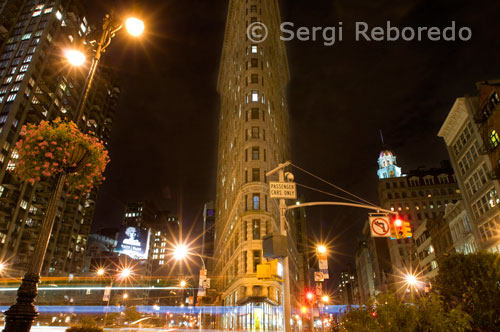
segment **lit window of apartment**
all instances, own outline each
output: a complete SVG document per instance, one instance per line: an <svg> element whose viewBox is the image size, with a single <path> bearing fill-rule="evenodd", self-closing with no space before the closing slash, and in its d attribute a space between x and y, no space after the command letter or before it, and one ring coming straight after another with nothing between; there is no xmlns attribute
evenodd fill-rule
<svg viewBox="0 0 500 332"><path fill-rule="evenodd" d="M24 64L26 65L22 65L20 69L20 72L26 72L28 70L29 66L28 64Z"/></svg>
<svg viewBox="0 0 500 332"><path fill-rule="evenodd" d="M498 133L497 134L496 130L491 130L489 136L489 140L492 148L496 148L499 144L500 143L500 139Z"/></svg>
<svg viewBox="0 0 500 332"><path fill-rule="evenodd" d="M40 15L42 11L40 10L36 10L38 11L34 11L32 15L32 17L36 17Z"/></svg>
<svg viewBox="0 0 500 332"><path fill-rule="evenodd" d="M18 82L22 81L25 75L26 74L20 74L16 76L15 81Z"/></svg>
<svg viewBox="0 0 500 332"><path fill-rule="evenodd" d="M32 55L29 55L25 57L23 61L23 63L27 63L31 62L32 59Z"/></svg>
<svg viewBox="0 0 500 332"><path fill-rule="evenodd" d="M259 95L258 91L254 90L253 89L252 94L251 101L254 102L258 102L259 100Z"/></svg>
<svg viewBox="0 0 500 332"><path fill-rule="evenodd" d="M16 96L15 92L14 94L10 94L7 99L7 102L11 102L15 100Z"/></svg>
<svg viewBox="0 0 500 332"><path fill-rule="evenodd" d="M23 35L21 39L22 40L26 40L31 38L31 33L27 33Z"/></svg>
<svg viewBox="0 0 500 332"><path fill-rule="evenodd" d="M251 53L256 54L258 53L258 46L256 45L252 45L251 48Z"/></svg>
<svg viewBox="0 0 500 332"><path fill-rule="evenodd" d="M253 194L252 202L253 210L260 210L260 194Z"/></svg>

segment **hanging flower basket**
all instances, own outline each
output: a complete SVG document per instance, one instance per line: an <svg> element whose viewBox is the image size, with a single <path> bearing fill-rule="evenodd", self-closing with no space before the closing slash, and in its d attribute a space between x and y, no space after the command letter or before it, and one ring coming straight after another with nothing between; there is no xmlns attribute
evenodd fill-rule
<svg viewBox="0 0 500 332"><path fill-rule="evenodd" d="M95 186L104 180L103 173L109 161L108 153L104 146L103 142L92 136L82 133L74 122L64 122L58 118L52 122L42 121L38 124L29 124L22 127L21 138L16 144L15 148L17 156L16 165L13 171L19 178L32 184L45 178L53 177L63 172L67 173L67 179L66 183L71 191L89 192Z"/></svg>

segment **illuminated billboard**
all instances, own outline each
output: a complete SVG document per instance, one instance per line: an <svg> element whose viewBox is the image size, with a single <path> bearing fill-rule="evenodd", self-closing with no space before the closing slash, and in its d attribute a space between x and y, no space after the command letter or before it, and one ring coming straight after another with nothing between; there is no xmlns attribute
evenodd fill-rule
<svg viewBox="0 0 500 332"><path fill-rule="evenodd" d="M121 254L124 254L128 256L133 259L148 259L149 244L150 234L150 230L145 230L131 226L127 227L122 227L119 234L118 239L118 245L115 251Z"/></svg>

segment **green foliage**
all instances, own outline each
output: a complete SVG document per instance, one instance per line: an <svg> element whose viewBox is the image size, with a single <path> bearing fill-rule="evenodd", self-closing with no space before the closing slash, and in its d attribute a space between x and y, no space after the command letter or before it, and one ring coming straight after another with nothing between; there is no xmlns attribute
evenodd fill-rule
<svg viewBox="0 0 500 332"><path fill-rule="evenodd" d="M442 300L436 295L432 294L428 296L417 299L415 303L411 304L405 303L392 294L384 294L377 298L377 303L369 303L363 308L349 312L344 316L343 323L344 331L355 332L363 332L367 331L374 332L447 332L449 331L460 332L470 331L470 317L458 308L448 312L445 311Z"/></svg>
<svg viewBox="0 0 500 332"><path fill-rule="evenodd" d="M434 286L442 296L449 309L460 305L472 318L472 326L474 331L499 331L500 321L500 255L483 252L467 255L459 254L446 257L439 261L439 273L436 279Z"/></svg>

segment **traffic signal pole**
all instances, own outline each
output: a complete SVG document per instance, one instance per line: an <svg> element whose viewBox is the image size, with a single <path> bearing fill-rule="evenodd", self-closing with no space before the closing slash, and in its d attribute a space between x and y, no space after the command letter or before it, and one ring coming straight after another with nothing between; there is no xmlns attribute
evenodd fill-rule
<svg viewBox="0 0 500 332"><path fill-rule="evenodd" d="M315 202L295 204L288 206L287 207L285 198L279 198L280 222L280 234L286 236L287 236L286 223L287 225L286 214L287 210L310 206L327 205L344 206L374 210L379 213L382 212L390 214L397 214L397 212L387 210L377 206L344 202ZM289 267L289 258L288 255L282 258L283 270L283 299L285 327L285 332L291 332L291 297L290 290ZM278 171L279 181L281 183L286 182L284 168L292 164L289 160L287 162L279 164L276 168L266 173L267 178ZM313 310L311 310L311 326L313 323Z"/></svg>
<svg viewBox="0 0 500 332"><path fill-rule="evenodd" d="M290 291L289 268L289 259L288 255L282 258L283 263L284 285L284 290L283 294L284 306L285 332L291 332L291 326L290 322L291 318L291 296ZM286 214L287 208L286 204L285 199L280 199L279 203L280 213L280 233L285 236L287 235L286 226ZM279 169L279 182L285 182L284 166Z"/></svg>

